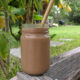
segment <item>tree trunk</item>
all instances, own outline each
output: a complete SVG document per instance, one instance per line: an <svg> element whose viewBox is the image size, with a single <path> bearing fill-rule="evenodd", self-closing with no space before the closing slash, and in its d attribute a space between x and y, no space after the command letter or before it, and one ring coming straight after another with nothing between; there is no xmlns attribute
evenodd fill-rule
<svg viewBox="0 0 80 80"><path fill-rule="evenodd" d="M0 65L5 77L7 76L7 71L5 67L4 62L1 57L0 55Z"/></svg>
<svg viewBox="0 0 80 80"><path fill-rule="evenodd" d="M30 24L34 21L32 19L33 17L33 10L28 8L31 8L29 7L27 8L26 9L26 23Z"/></svg>
<svg viewBox="0 0 80 80"><path fill-rule="evenodd" d="M42 15L44 15L46 10L48 6L48 2L43 1L43 5L41 6L43 6Z"/></svg>
<svg viewBox="0 0 80 80"><path fill-rule="evenodd" d="M9 21L8 12L5 12L5 31L8 32L9 32Z"/></svg>
<svg viewBox="0 0 80 80"><path fill-rule="evenodd" d="M25 13L26 17L26 22L27 24L31 24L33 21L33 10L34 10L33 6L33 2L32 0L32 4L31 8L29 4L26 4L27 8L26 9L26 15Z"/></svg>

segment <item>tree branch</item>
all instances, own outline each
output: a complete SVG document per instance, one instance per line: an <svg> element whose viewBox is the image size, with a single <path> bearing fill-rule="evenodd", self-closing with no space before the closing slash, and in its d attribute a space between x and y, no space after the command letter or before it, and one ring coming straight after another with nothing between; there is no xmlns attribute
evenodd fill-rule
<svg viewBox="0 0 80 80"><path fill-rule="evenodd" d="M5 64L4 66L3 61L0 55L0 65L5 77L7 76L7 71L6 73Z"/></svg>

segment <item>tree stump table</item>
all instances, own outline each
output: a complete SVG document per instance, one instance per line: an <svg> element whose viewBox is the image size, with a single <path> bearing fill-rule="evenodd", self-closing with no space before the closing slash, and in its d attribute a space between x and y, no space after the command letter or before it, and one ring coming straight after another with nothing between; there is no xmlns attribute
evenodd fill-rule
<svg viewBox="0 0 80 80"><path fill-rule="evenodd" d="M80 80L80 47L79 47L77 48L76 48L70 51L64 53L58 56L51 59L51 62L49 71L43 75L39 76L31 76L23 72L19 72L17 73L17 77L14 78L16 79L12 78L11 80Z"/></svg>

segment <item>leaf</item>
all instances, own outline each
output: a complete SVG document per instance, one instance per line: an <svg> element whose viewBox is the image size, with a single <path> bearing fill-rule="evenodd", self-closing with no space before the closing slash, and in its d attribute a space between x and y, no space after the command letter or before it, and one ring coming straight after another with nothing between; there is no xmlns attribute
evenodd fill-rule
<svg viewBox="0 0 80 80"><path fill-rule="evenodd" d="M23 22L24 19L22 15L19 15L15 17L17 17L17 18L22 20Z"/></svg>
<svg viewBox="0 0 80 80"><path fill-rule="evenodd" d="M37 10L39 9L38 5L38 1L36 0L34 0L34 3Z"/></svg>
<svg viewBox="0 0 80 80"><path fill-rule="evenodd" d="M42 8L42 2L43 1L39 0L38 3L39 10L43 9Z"/></svg>
<svg viewBox="0 0 80 80"><path fill-rule="evenodd" d="M24 10L26 9L18 8L11 7L11 13L15 15L24 15L26 11Z"/></svg>
<svg viewBox="0 0 80 80"><path fill-rule="evenodd" d="M40 15L36 15L34 14L33 16L33 20L42 20L43 18L44 17Z"/></svg>
<svg viewBox="0 0 80 80"><path fill-rule="evenodd" d="M64 1L63 0L59 0L59 2L60 3L56 4L59 8L63 8L64 9L68 12L71 12L72 10L68 4Z"/></svg>
<svg viewBox="0 0 80 80"><path fill-rule="evenodd" d="M58 5L59 4L59 0L54 0L55 5Z"/></svg>
<svg viewBox="0 0 80 80"><path fill-rule="evenodd" d="M0 28L4 28L5 26L5 21L3 17L1 15L0 18Z"/></svg>
<svg viewBox="0 0 80 80"><path fill-rule="evenodd" d="M43 16L42 15L38 15L34 14L33 16L33 20L42 20L43 18ZM49 20L53 18L52 16L48 16L48 20Z"/></svg>
<svg viewBox="0 0 80 80"><path fill-rule="evenodd" d="M10 14L10 16L13 22L16 23L17 18L14 14Z"/></svg>
<svg viewBox="0 0 80 80"><path fill-rule="evenodd" d="M67 7L66 5L66 9L68 12L72 12L72 10L69 5Z"/></svg>
<svg viewBox="0 0 80 80"><path fill-rule="evenodd" d="M19 2L20 7L22 8L26 8L26 0L18 0Z"/></svg>
<svg viewBox="0 0 80 80"><path fill-rule="evenodd" d="M58 6L59 8L63 8L63 7L59 2Z"/></svg>
<svg viewBox="0 0 80 80"><path fill-rule="evenodd" d="M44 1L49 3L49 0L42 0Z"/></svg>
<svg viewBox="0 0 80 80"><path fill-rule="evenodd" d="M40 0L34 0L34 3L35 7L37 10L41 10L42 8L42 1Z"/></svg>
<svg viewBox="0 0 80 80"><path fill-rule="evenodd" d="M8 43L4 37L4 36L0 34L0 56L4 59L6 59L8 55L9 51Z"/></svg>
<svg viewBox="0 0 80 80"><path fill-rule="evenodd" d="M8 0L8 4L9 3L13 0Z"/></svg>
<svg viewBox="0 0 80 80"><path fill-rule="evenodd" d="M6 0L0 0L1 7L6 11L8 11L8 1Z"/></svg>

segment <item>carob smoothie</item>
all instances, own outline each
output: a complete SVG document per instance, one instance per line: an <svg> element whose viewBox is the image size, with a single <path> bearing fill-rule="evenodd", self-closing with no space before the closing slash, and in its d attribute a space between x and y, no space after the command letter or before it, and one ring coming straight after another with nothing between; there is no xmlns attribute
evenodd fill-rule
<svg viewBox="0 0 80 80"><path fill-rule="evenodd" d="M50 54L49 56L50 52L50 39L48 33L48 28L24 28L22 29L21 44L21 60L22 68L23 72L33 75L40 75L44 73L49 69L50 59Z"/></svg>

